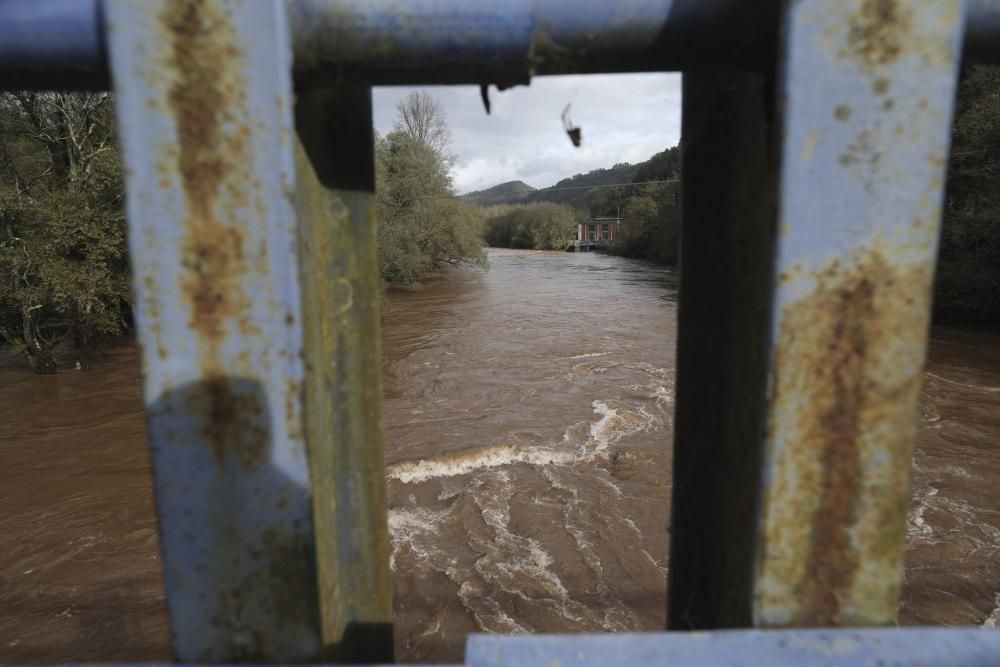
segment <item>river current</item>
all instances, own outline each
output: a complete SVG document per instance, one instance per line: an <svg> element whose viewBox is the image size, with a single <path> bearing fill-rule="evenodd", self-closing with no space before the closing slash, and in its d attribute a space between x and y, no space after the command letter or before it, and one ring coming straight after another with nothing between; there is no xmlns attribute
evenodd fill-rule
<svg viewBox="0 0 1000 667"><path fill-rule="evenodd" d="M490 250L490 270L452 273L412 290L390 289L384 306L384 410L398 660L459 661L468 632L562 632L652 630L664 627L676 319L676 274L643 262L602 255ZM0 372L0 460L5 471L0 500L0 661L147 660L170 658L142 415L137 353L133 345L110 349L91 371L41 378L10 367ZM1000 615L1000 332L936 327L933 332L920 409L900 623L997 625Z"/></svg>

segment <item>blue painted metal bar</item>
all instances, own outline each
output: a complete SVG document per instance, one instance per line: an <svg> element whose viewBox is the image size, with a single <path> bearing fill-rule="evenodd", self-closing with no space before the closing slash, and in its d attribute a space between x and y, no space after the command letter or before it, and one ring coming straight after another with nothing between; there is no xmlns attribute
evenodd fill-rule
<svg viewBox="0 0 1000 667"><path fill-rule="evenodd" d="M126 182L130 249L144 371L144 390L174 655L181 661L300 661L319 658L323 644L319 618L310 485L303 413L303 345L296 216L293 204L295 174L290 53L284 5L276 1L116 0L107 3L108 32Z"/></svg>
<svg viewBox="0 0 1000 667"><path fill-rule="evenodd" d="M524 83L534 74L676 70L721 65L743 68L769 66L776 37L777 3L750 3L737 0L620 0L616 2L559 0L513 0L503 3L470 2L466 0L419 0L407 4L391 0L285 0L291 17L296 75L304 81L355 79L370 85L413 83ZM99 89L108 85L100 17L105 0L0 0L0 89L43 88ZM967 4L968 56L978 60L1000 61L1000 0L972 0Z"/></svg>
<svg viewBox="0 0 1000 667"><path fill-rule="evenodd" d="M995 62L1000 62L1000 3L995 0L966 0L966 32L964 48L966 57L976 60Z"/></svg>
<svg viewBox="0 0 1000 667"><path fill-rule="evenodd" d="M377 450L365 458L352 448L379 437L373 397L351 393L378 365L373 248L370 175L360 178L316 141L293 161L291 29L300 83L341 77L373 83L524 82L534 74L728 65L769 72L768 40L776 24L741 25L753 3L674 0L591 2L513 0L499 8L460 0L291 0L156 0L33 0L31 14L17 0L5 0L15 20L0 28L0 86L102 85L102 34L108 35L128 189L129 231L145 377L145 392L175 656L192 661L297 661L317 659L330 636L358 645L387 635L388 585L365 577L384 568L383 506L377 489L345 488L362 479L381 484ZM1000 0L798 0L789 7L780 53L782 138L764 472L753 589L753 621L762 625L890 624L896 610L915 402L924 350L953 93L966 18L973 52L996 56ZM470 638L468 665L671 663L714 665L996 664L1000 658L1000 634L974 629L897 629ZM313 338L314 356L332 348L354 370L312 377L314 403L337 400L326 418L315 404L310 425L305 422L303 292L330 317L330 331ZM367 87L345 96L329 128L300 124L339 149L347 132L364 137L363 155L370 157ZM346 505L324 494L327 545L319 553L357 552L324 560L327 578L318 577L310 461L317 480L337 476ZM306 433L337 433L326 461L308 460ZM368 552L350 535L363 511L376 530ZM325 266L311 292L299 280L313 266ZM297 190L295 177L311 173L322 186ZM303 112L304 122L336 107L323 103ZM297 228L295 194L302 212L322 211ZM372 616L359 603L345 611L367 594L374 600ZM320 594L334 611L321 620ZM74 58L81 67L59 73Z"/></svg>
<svg viewBox="0 0 1000 667"><path fill-rule="evenodd" d="M466 663L469 667L604 667L610 665L627 665L634 667L696 666L701 667L860 667L864 666L923 667L940 664L955 667L991 667L1000 663L1000 633L979 628L898 628L894 629L794 630L766 630L641 634L526 636L472 635L467 642Z"/></svg>
<svg viewBox="0 0 1000 667"><path fill-rule="evenodd" d="M0 0L0 90L61 88L84 89L103 89L108 87L107 68L101 14L101 4L95 0Z"/></svg>
<svg viewBox="0 0 1000 667"><path fill-rule="evenodd" d="M894 623L900 586L912 449L930 313L931 292L962 35L962 0L896 0L890 3L802 0L789 5L782 68L783 131L763 488L757 540L754 624L768 626L880 625Z"/></svg>
<svg viewBox="0 0 1000 667"><path fill-rule="evenodd" d="M289 5L295 44L297 76L323 78L333 71L374 84L423 83L525 83L535 74L651 71L710 65L714 61L766 64L767 39L776 35L777 5L724 0L707 3L696 0L623 0L581 3L577 0L509 0L503 3L469 2L462 0L418 0L404 4L391 0L296 0Z"/></svg>

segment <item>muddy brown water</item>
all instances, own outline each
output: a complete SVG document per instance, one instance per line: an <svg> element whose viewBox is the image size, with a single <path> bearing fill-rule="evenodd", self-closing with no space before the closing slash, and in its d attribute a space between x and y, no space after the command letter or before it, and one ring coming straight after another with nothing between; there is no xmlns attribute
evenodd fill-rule
<svg viewBox="0 0 1000 667"><path fill-rule="evenodd" d="M461 274L388 295L384 317L386 451L399 660L460 660L465 635L471 631L522 632L653 630L665 624L666 520L669 507L677 280L672 271L640 262L591 254L491 251L489 272ZM0 661L131 660L169 659L168 635L142 415L137 350L127 345L110 350L91 371L42 378L14 369L0 370L0 463ZM922 395L900 619L904 623L996 625L1000 616L1000 331L935 328Z"/></svg>

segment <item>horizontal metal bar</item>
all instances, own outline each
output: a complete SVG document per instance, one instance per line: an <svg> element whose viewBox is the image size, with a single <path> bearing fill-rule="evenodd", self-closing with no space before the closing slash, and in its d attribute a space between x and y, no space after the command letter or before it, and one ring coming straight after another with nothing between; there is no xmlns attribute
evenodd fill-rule
<svg viewBox="0 0 1000 667"><path fill-rule="evenodd" d="M417 0L405 4L392 0L296 0L289 3L298 77L327 76L332 70L376 84L420 83L525 83L531 75L669 70L734 62L744 66L769 60L763 53L776 32L778 2L721 0L708 3L697 0L542 0L510 0L503 2L456 0Z"/></svg>
<svg viewBox="0 0 1000 667"><path fill-rule="evenodd" d="M27 89L39 90L60 88L81 89L106 89L110 87L101 13L103 4L97 0L0 0L0 89L10 90Z"/></svg>
<svg viewBox="0 0 1000 667"><path fill-rule="evenodd" d="M703 0L510 0L502 3L477 0L415 0L406 4L393 0L286 0L293 36L296 78L299 83L351 79L374 85L418 83L526 83L531 75L676 70L723 65L753 69L769 62L776 39L778 3L766 1ZM104 0L0 0L0 89L106 89L109 85L101 17ZM967 58L1000 61L1000 0L970 0L967 4L968 41Z"/></svg>
<svg viewBox="0 0 1000 667"><path fill-rule="evenodd" d="M764 631L760 630L676 633L540 636L510 635L471 635L466 646L466 664L470 667L549 667L553 665L580 667L619 665L659 667L665 665L696 665L700 667L742 667L748 665L783 665L799 667L856 667L860 665L892 665L896 667L916 667L920 665L948 665L952 667L978 667L1000 664L1000 632L972 628L924 628Z"/></svg>
<svg viewBox="0 0 1000 667"><path fill-rule="evenodd" d="M964 51L966 59L1000 63L1000 3L996 0L966 0L966 26Z"/></svg>

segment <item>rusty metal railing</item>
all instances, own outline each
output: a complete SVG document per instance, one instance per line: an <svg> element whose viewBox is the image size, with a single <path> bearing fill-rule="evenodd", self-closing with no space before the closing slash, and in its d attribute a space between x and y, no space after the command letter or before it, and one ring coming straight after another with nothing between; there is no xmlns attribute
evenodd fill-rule
<svg viewBox="0 0 1000 667"><path fill-rule="evenodd" d="M129 238L173 650L179 661L229 662L392 661L392 619L381 429L380 357L370 85L385 83L524 84L537 74L684 69L682 252L673 506L668 605L671 630L892 626L898 599L916 402L925 348L951 116L960 57L1000 61L1000 2L993 0L602 1L340 0L3 0L0 5L0 88L113 88L126 177ZM1000 664L1000 634L968 629L790 630L563 637L473 637L466 656L471 665L691 662L698 665L911 663Z"/></svg>

